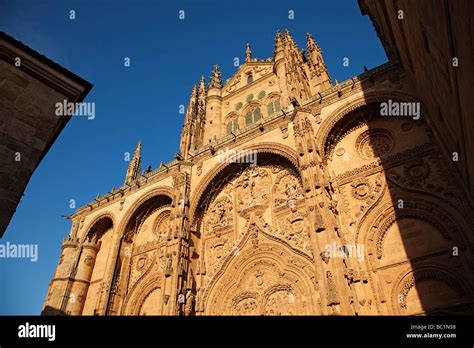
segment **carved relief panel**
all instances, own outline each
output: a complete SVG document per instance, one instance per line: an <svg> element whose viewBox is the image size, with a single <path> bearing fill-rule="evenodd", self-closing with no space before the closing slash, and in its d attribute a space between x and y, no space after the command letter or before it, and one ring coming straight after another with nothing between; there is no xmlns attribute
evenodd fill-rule
<svg viewBox="0 0 474 348"><path fill-rule="evenodd" d="M278 243L285 245L289 252L304 254L309 259L313 258L306 218L306 211L302 186L298 174L289 166L265 164L257 167L247 167L234 174L211 199L203 215L202 223L203 247L196 274L201 276L202 284L201 288L204 293L217 275L221 273L231 259L242 257L243 243L255 218L265 228L265 233ZM273 270L262 266L245 275L245 280L241 278L243 293L233 294L234 298L227 298L228 303L234 303L232 314L261 314L265 310L269 314L286 314L301 311L303 298L301 293L288 281L281 283L274 280L280 276ZM253 248L259 248L258 239L252 239ZM280 301L291 299L285 305L279 306ZM229 282L238 280L234 276L229 277Z"/></svg>
<svg viewBox="0 0 474 348"><path fill-rule="evenodd" d="M410 274L424 274L421 270L427 267L451 269L452 275L465 272L458 258L452 258L453 247L463 244L462 223L456 211L455 189L439 160L435 144L431 142L430 136L422 121L409 121L399 118L374 117L367 124L347 123L347 128L335 126L336 131L327 138L334 143L325 145L329 171L333 173L333 180L342 208L342 219L347 242L363 251L362 262L357 263L367 275L373 292L372 297L377 302L381 314L419 314L436 310L441 305L447 306L457 303L463 303L467 299L450 295L451 300L437 301L434 290L426 286L427 282ZM411 286L417 291L400 290L400 279L405 278L414 280ZM446 286L446 293L457 293L452 288L458 286L453 281Z"/></svg>

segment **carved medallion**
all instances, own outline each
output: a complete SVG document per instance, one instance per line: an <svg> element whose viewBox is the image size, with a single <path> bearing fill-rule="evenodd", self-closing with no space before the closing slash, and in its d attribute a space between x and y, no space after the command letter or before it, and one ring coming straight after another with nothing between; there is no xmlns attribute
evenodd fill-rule
<svg viewBox="0 0 474 348"><path fill-rule="evenodd" d="M301 184L295 174L286 169L279 173L275 181L275 194L274 192L275 200L275 207L288 207L290 202L296 203L295 202L304 198L303 194L303 190Z"/></svg>
<svg viewBox="0 0 474 348"><path fill-rule="evenodd" d="M429 176L430 170L429 166L425 164L422 160L416 160L404 166L404 173L405 177L407 177L413 180L419 181L424 179Z"/></svg>
<svg viewBox="0 0 474 348"><path fill-rule="evenodd" d="M345 151L345 149L341 147L336 150L336 154L337 156L341 156L344 155Z"/></svg>
<svg viewBox="0 0 474 348"><path fill-rule="evenodd" d="M89 256L87 256L84 261L84 264L89 267L93 265L94 259L93 257Z"/></svg>
<svg viewBox="0 0 474 348"><path fill-rule="evenodd" d="M146 255L141 257L137 260L136 267L137 271L139 271L141 272L145 266L147 261L147 259Z"/></svg>
<svg viewBox="0 0 474 348"><path fill-rule="evenodd" d="M368 179L364 178L360 178L351 183L351 193L354 198L358 199L363 200L368 198L372 190L372 188L370 184L369 183Z"/></svg>
<svg viewBox="0 0 474 348"><path fill-rule="evenodd" d="M366 131L359 135L356 141L356 148L359 155L363 158L368 159L372 159L381 157L389 153L393 147L393 138L391 134L388 130L382 129L371 129Z"/></svg>
<svg viewBox="0 0 474 348"><path fill-rule="evenodd" d="M406 132L411 130L412 128L412 123L408 122L405 122L401 124L401 129Z"/></svg>

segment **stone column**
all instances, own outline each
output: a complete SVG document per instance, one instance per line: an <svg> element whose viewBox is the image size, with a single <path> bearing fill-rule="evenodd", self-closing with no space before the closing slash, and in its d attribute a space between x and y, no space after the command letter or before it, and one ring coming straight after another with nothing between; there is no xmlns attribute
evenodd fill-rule
<svg viewBox="0 0 474 348"><path fill-rule="evenodd" d="M82 244L81 254L76 269L76 275L70 290L69 299L67 310L72 315L81 315L84 307L86 297L94 267L97 254L100 248L100 242L91 241L87 241Z"/></svg>
<svg viewBox="0 0 474 348"><path fill-rule="evenodd" d="M108 252L107 261L101 287L101 291L98 296L96 308L96 315L106 315L107 308L110 291L115 272L116 264L119 254L122 243L122 236L120 236L118 230L114 230L111 245Z"/></svg>
<svg viewBox="0 0 474 348"><path fill-rule="evenodd" d="M309 110L302 108L296 108L293 120L295 143L299 157L299 163L307 205L309 212L308 219L312 228L311 234L316 274L320 275L318 279L320 288L326 291L321 291L322 309L322 314L331 314L354 315L350 302L351 293L345 278L345 266L342 258L326 253L326 247L334 244L340 245L342 234L339 227L337 203L332 196L332 187L316 146L314 142L314 134L312 122L313 117Z"/></svg>
<svg viewBox="0 0 474 348"><path fill-rule="evenodd" d="M68 298L68 290L70 286L71 280L70 278L74 271L76 260L77 262L77 255L79 248L79 240L75 237L68 236L63 240L62 247L62 251L57 268L53 277L43 309L42 314L47 315L63 315L67 314L66 309Z"/></svg>

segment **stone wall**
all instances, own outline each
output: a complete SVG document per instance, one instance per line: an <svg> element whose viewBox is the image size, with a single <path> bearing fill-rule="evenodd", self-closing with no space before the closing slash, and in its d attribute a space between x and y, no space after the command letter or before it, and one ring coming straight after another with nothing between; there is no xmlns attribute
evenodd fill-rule
<svg viewBox="0 0 474 348"><path fill-rule="evenodd" d="M58 117L55 112L55 104L64 100L80 102L91 88L90 84L74 75L5 34L0 32L0 237L2 236L21 198L31 176L38 165L71 117Z"/></svg>

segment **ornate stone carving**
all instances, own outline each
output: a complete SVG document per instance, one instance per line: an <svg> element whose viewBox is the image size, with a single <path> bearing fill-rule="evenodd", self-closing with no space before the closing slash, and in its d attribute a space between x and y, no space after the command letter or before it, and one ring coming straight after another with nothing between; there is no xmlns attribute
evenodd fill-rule
<svg viewBox="0 0 474 348"><path fill-rule="evenodd" d="M401 124L401 129L405 132L407 132L411 130L413 126L411 122L405 122Z"/></svg>
<svg viewBox="0 0 474 348"><path fill-rule="evenodd" d="M311 249L309 236L306 224L305 223L306 212L303 210L295 211L290 214L285 216L280 222L278 234L282 239L286 241L292 246L301 250L303 250L311 255Z"/></svg>
<svg viewBox="0 0 474 348"><path fill-rule="evenodd" d="M186 300L184 312L185 315L188 316L192 314L194 310L194 307L195 297L191 290L188 290L186 296Z"/></svg>
<svg viewBox="0 0 474 348"><path fill-rule="evenodd" d="M159 214L154 223L153 229L153 233L158 241L158 242L162 242L166 241L168 235L171 229L171 222L170 220L171 212L170 210L166 210Z"/></svg>
<svg viewBox="0 0 474 348"><path fill-rule="evenodd" d="M242 293L235 298L233 302L233 313L237 315L259 315L259 307L258 300L251 296L256 296L249 293Z"/></svg>
<svg viewBox="0 0 474 348"><path fill-rule="evenodd" d="M328 252L326 251L324 251L320 253L320 256L323 261L327 264L329 264L330 256Z"/></svg>
<svg viewBox="0 0 474 348"><path fill-rule="evenodd" d="M430 172L430 168L429 167L421 158L417 158L408 163L404 166L404 174L407 179L408 180L419 181L423 180L428 176Z"/></svg>
<svg viewBox="0 0 474 348"><path fill-rule="evenodd" d="M215 232L219 230L224 229L231 226L233 222L233 205L230 196L224 196L213 202L208 211L207 217L206 232L207 234Z"/></svg>
<svg viewBox="0 0 474 348"><path fill-rule="evenodd" d="M253 68L253 70L255 74L259 74L263 76L264 75L268 74L271 70L272 68L269 66L257 66Z"/></svg>
<svg viewBox="0 0 474 348"><path fill-rule="evenodd" d="M240 74L236 76L235 77L231 82L230 80L228 86L227 84L226 92L230 93L234 91L235 90L237 86L240 82L242 78L242 75Z"/></svg>
<svg viewBox="0 0 474 348"><path fill-rule="evenodd" d="M360 134L356 141L356 147L358 154L362 157L366 159L370 159L379 158L389 153L393 147L393 137L389 131L385 129L370 129Z"/></svg>
<svg viewBox="0 0 474 348"><path fill-rule="evenodd" d="M402 152L393 155L389 155L381 159L377 159L370 163L343 173L338 175L333 179L336 186L337 185L341 185L351 181L360 176L367 176L381 171L384 169L388 171L391 168L406 163L406 161L414 158L424 156L432 153L434 149L432 143L427 143L420 146L417 146Z"/></svg>
<svg viewBox="0 0 474 348"><path fill-rule="evenodd" d="M415 282L421 281L425 279L432 279L440 281L455 289L459 296L461 297L465 295L465 291L463 287L455 278L455 277L442 270L430 269L420 269L415 271L406 277L401 286L398 298L397 298L400 308L406 309L407 307L406 299L409 292L415 286Z"/></svg>
<svg viewBox="0 0 474 348"><path fill-rule="evenodd" d="M368 198L372 190L372 188L367 178L359 178L351 183L351 188L352 188L351 192L353 197L360 200L363 200Z"/></svg>
<svg viewBox="0 0 474 348"><path fill-rule="evenodd" d="M244 214L251 209L267 207L269 203L268 201L271 185L271 181L267 172L264 168L256 167L248 167L239 177L235 183L237 197L238 211Z"/></svg>
<svg viewBox="0 0 474 348"><path fill-rule="evenodd" d="M326 274L327 287L328 291L327 296L327 305L330 306L339 304L339 299L338 301L337 294L336 285L334 281L333 276L331 271L327 271Z"/></svg>
<svg viewBox="0 0 474 348"><path fill-rule="evenodd" d="M336 155L339 156L345 155L343 154L347 151L342 147L339 147L336 151Z"/></svg>
<svg viewBox="0 0 474 348"><path fill-rule="evenodd" d="M298 179L292 171L285 169L277 175L275 182L274 191L275 203L275 207L291 207L298 201L304 198L303 194L303 190L301 184Z"/></svg>
<svg viewBox="0 0 474 348"><path fill-rule="evenodd" d="M168 256L170 257L167 257L165 271L165 276L167 277L171 276L173 272L172 261L172 256Z"/></svg>
<svg viewBox="0 0 474 348"><path fill-rule="evenodd" d="M442 212L436 209L434 214L433 211L433 207L416 202L406 201L404 204L404 208L395 210L393 207L383 212L375 221L372 225L372 229L374 236L371 238L375 241L377 258L381 259L383 255L383 242L390 227L399 219L405 217L413 217L427 222L436 228L443 236L447 240L451 240L456 233L457 233L456 228L451 219ZM459 244L463 244L460 241Z"/></svg>

